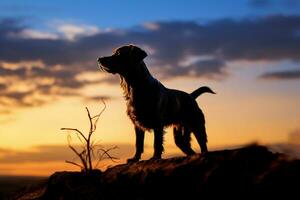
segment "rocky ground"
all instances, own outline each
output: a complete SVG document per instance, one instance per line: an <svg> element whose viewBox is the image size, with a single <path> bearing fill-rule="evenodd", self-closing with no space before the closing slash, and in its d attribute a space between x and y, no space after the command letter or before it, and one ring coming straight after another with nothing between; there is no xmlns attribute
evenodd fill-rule
<svg viewBox="0 0 300 200"><path fill-rule="evenodd" d="M69 199L91 200L102 199L132 199L136 200L151 199L212 199L216 197L226 199L253 199L270 198L298 199L300 184L300 160L293 159L283 154L273 153L269 151L266 147L255 145L232 150L225 150L217 151L186 157L180 157L168 159L143 161L133 164L126 164L113 167L103 172L96 170L89 174L77 172L58 172L49 177L48 181L34 188L20 192L12 198L15 199L40 199L53 200L58 199L62 200Z"/></svg>

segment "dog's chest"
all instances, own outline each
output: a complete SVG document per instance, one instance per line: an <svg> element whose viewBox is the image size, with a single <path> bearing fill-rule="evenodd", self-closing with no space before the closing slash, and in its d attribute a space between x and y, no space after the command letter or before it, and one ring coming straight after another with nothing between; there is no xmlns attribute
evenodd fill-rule
<svg viewBox="0 0 300 200"><path fill-rule="evenodd" d="M127 113L134 124L139 127L145 129L151 129L157 126L160 121L159 113L159 95L157 95L157 91L148 93L141 91L135 91L133 90L130 97L127 101Z"/></svg>

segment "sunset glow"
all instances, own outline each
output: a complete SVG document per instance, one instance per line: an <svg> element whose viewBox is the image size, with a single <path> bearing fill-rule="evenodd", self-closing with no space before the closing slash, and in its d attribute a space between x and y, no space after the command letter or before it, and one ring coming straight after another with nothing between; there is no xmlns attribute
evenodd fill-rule
<svg viewBox="0 0 300 200"><path fill-rule="evenodd" d="M300 61L300 15L294 10L300 9L299 3L289 7L279 1L267 5L263 8L251 1L232 1L237 13L226 6L227 1L221 1L214 4L209 1L191 1L185 10L184 1L173 2L171 6L164 2L142 3L135 1L126 4L115 1L79 1L76 5L68 1L23 1L4 1L0 2L0 170L1 175L49 175L56 171L78 170L64 161L75 158L67 146L67 133L59 129L63 127L71 127L86 131L89 127L85 106L95 115L103 108L102 99L106 102L107 108L100 118L94 140L106 147L118 146L114 153L120 159L116 164L106 159L100 168L122 163L134 153L134 128L126 113L126 105L117 75L112 75L99 70L97 63L97 57L108 55L118 46L131 43L136 44L149 53L145 60L150 72L166 86L190 92L201 86L210 86L217 94L205 94L196 100L205 114L209 149L214 149L256 142L264 144L285 144L289 142L290 134L300 134ZM171 129L168 127L165 138L165 157L176 155L183 155L175 145ZM153 149L153 133L147 133L145 141L146 149L143 159L151 157ZM199 146L193 141L193 148L199 152ZM179 13L175 10L179 7L184 10ZM155 12L150 11L155 6ZM73 144L79 144L75 139ZM102 8L100 13L97 7ZM57 14L52 11L57 9Z"/></svg>

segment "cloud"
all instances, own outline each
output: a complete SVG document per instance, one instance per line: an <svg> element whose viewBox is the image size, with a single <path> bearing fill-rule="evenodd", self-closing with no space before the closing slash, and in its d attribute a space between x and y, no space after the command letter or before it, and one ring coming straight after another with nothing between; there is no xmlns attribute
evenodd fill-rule
<svg viewBox="0 0 300 200"><path fill-rule="evenodd" d="M194 21L176 22L177 21L165 22L153 22L154 29L147 26L142 26L138 29L111 30L110 32L101 32L88 36L82 37L71 43L63 39L52 40L46 39L36 39L8 38L9 33L17 33L22 31L22 27L14 26L4 26L1 36L1 41L0 60L4 60L8 62L14 62L27 60L41 60L47 65L52 65L56 64L67 65L86 64L82 69L96 70L96 65L95 61L98 56L109 54L113 48L123 44L134 43L148 47L154 50L151 56L152 63L162 66L169 65L175 66L171 69L178 67L178 63L188 56L214 55L217 59L232 60L240 59L255 60L265 59L274 60L286 59L299 60L300 40L296 33L300 31L300 16L279 16L274 16L258 18L252 20L244 19L239 21L228 19L212 21L206 24L200 24Z"/></svg>
<svg viewBox="0 0 300 200"><path fill-rule="evenodd" d="M99 101L103 100L104 101L108 101L114 99L114 98L110 96L101 95L98 95L94 96L86 96L85 99L87 101Z"/></svg>
<svg viewBox="0 0 300 200"><path fill-rule="evenodd" d="M76 156L68 147L67 145L44 145L40 146L35 146L32 150L24 151L19 151L8 149L0 149L0 164L18 163L37 162L51 162L60 161L64 162L66 160L73 160ZM109 144L105 144L102 146L106 149L116 146L119 148L111 152L111 156L112 155L119 158L126 158L130 156L133 151L134 146L127 144L119 144L115 145ZM80 149L80 146L74 146L75 148Z"/></svg>
<svg viewBox="0 0 300 200"><path fill-rule="evenodd" d="M296 34L300 29L300 16L284 16L278 15L253 19L234 20L230 19L218 20L203 24L192 21L178 22L174 21L168 22L154 22L151 24L157 28L149 28L149 25L143 26L138 29L112 30L109 32L100 32L78 39L76 42L70 43L62 39L56 41L21 39L9 48L10 50L16 45L21 48L15 48L15 52L8 51L8 45L2 50L0 59L15 61L21 56L22 60L35 60L40 59L46 64L72 64L85 62L94 60L100 55L110 53L112 49L122 44L126 44L131 42L146 46L155 50L151 56L155 63L160 65L173 64L177 66L179 61L191 55L199 56L204 54L226 59L247 59L251 60L266 59L278 60L283 59L288 59L299 60L299 45L300 39ZM25 44L33 51L27 55L24 48ZM12 43L14 40L5 40Z"/></svg>
<svg viewBox="0 0 300 200"><path fill-rule="evenodd" d="M6 68L0 65L0 71L1 77L3 81L0 85L0 100L1 104L6 106L2 107L0 105L0 110L6 110L7 106L20 107L24 107L41 105L51 100L51 97L68 96L85 96L81 94L75 89L79 89L89 84L96 83L97 81L80 80L76 79L77 74L76 71L70 71L65 68L60 68L40 66L39 67L35 66L28 68L16 65L15 68ZM7 112L1 112L2 114Z"/></svg>
<svg viewBox="0 0 300 200"><path fill-rule="evenodd" d="M289 80L300 79L300 69L296 69L296 70L283 71L271 72L266 73L260 76L261 79L272 80Z"/></svg>
<svg viewBox="0 0 300 200"><path fill-rule="evenodd" d="M34 148L36 149L29 151L16 151L8 149L0 149L0 163L14 163L33 162L37 162L56 161L63 160L68 158L68 157L72 156L70 152L67 148L66 146L59 145L53 146L39 146Z"/></svg>
<svg viewBox="0 0 300 200"><path fill-rule="evenodd" d="M224 71L225 63L223 60L219 59L206 59L204 60L199 60L195 61L188 65L184 66L179 66L176 68L171 70L167 67L163 70L167 70L162 74L161 78L171 78L179 76L182 76L182 74L185 74L191 77L204 77L213 78L222 77L226 74Z"/></svg>
<svg viewBox="0 0 300 200"><path fill-rule="evenodd" d="M30 39L37 40L41 39L50 40L62 40L73 41L81 37L91 36L96 34L100 32L100 30L98 27L89 25L81 24L69 23L61 22L57 21L59 22L53 22L51 26L53 30L49 31L50 32L37 30L28 27L18 31L14 32L10 32L8 35L13 38L20 39Z"/></svg>
<svg viewBox="0 0 300 200"><path fill-rule="evenodd" d="M6 84L0 83L0 91L3 90L5 90L7 88Z"/></svg>
<svg viewBox="0 0 300 200"><path fill-rule="evenodd" d="M290 7L298 6L300 4L299 0L250 0L248 1L250 6L256 8L264 8L269 7L273 5L277 5L281 6Z"/></svg>
<svg viewBox="0 0 300 200"><path fill-rule="evenodd" d="M81 97L82 99L91 101L96 100L96 96L90 97L80 92L80 89L88 85L104 82L108 82L105 79L101 80L92 80L78 79L76 71L69 71L63 68L62 69L58 68L58 69L47 67L42 68L40 67L33 67L29 69L23 68L12 69L4 68L0 66L1 79L5 81L0 84L0 114L9 114L6 111L8 107L26 107L43 105L44 104L60 97ZM105 94L104 99L107 101L112 98Z"/></svg>
<svg viewBox="0 0 300 200"><path fill-rule="evenodd" d="M25 29L15 34L14 33L10 34L12 36L17 38L30 39L47 39L54 40L59 38L58 35L57 35L53 33L44 32L36 30L30 29Z"/></svg>
<svg viewBox="0 0 300 200"><path fill-rule="evenodd" d="M58 23L56 28L59 34L60 33L61 33L63 38L67 39L72 41L80 37L91 36L92 36L100 32L99 28L95 26L85 25L80 24L62 23Z"/></svg>
<svg viewBox="0 0 300 200"><path fill-rule="evenodd" d="M14 105L27 105L37 99L33 105L48 101L39 98L47 96L82 95L79 90L91 84L100 83L116 84L115 78L103 78L91 81L78 79L78 75L85 73L101 73L98 69L96 59L100 56L111 54L112 49L121 45L131 43L137 44L146 50L149 55L146 61L151 71L160 78L169 79L180 76L220 79L226 77L227 62L239 60L257 61L264 60L273 61L290 60L294 62L300 62L300 16L290 16L277 15L248 19L221 19L203 23L195 21L177 21L151 22L127 29L112 29L105 31L94 26L88 25L64 23L57 23L55 29L48 32L33 29L20 19L0 19L0 65L1 101L13 100ZM295 73L287 74L279 77L298 77ZM22 84L26 88L20 91L15 84ZM263 78L279 76L275 74L264 74ZM28 63L33 63L29 67Z"/></svg>

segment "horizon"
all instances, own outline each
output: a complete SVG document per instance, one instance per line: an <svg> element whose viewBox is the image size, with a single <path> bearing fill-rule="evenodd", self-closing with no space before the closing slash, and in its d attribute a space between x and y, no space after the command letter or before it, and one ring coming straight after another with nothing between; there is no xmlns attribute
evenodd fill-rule
<svg viewBox="0 0 300 200"><path fill-rule="evenodd" d="M201 86L210 86L217 94L205 94L196 100L205 115L209 150L242 145L257 142L264 145L291 144L300 144L300 92L300 2L293 0L262 0L224 1L177 1L172 3L155 1L141 2L135 0L130 2L106 1L76 1L76 5L70 1L29 1L5 0L0 2L0 171L0 175L39 175L46 176L58 170L79 170L63 161L75 158L68 146L67 134L59 129L67 126L87 132L89 126L85 108L88 107L93 115L102 110L101 98L105 101L107 108L100 118L97 130L94 135L95 141L107 148L117 145L119 148L112 153L120 158L119 164L124 163L127 158L133 155L135 138L133 125L126 114L126 103L117 77L99 70L96 58L111 54L114 48L131 43L139 46L148 53L145 62L151 74L168 87L190 92ZM169 127L165 137L165 151L164 158L174 155L183 155L175 144ZM153 133L146 133L145 138L146 152L142 159L147 159L152 154ZM102 168L115 164L104 160ZM200 151L193 138L193 150Z"/></svg>

